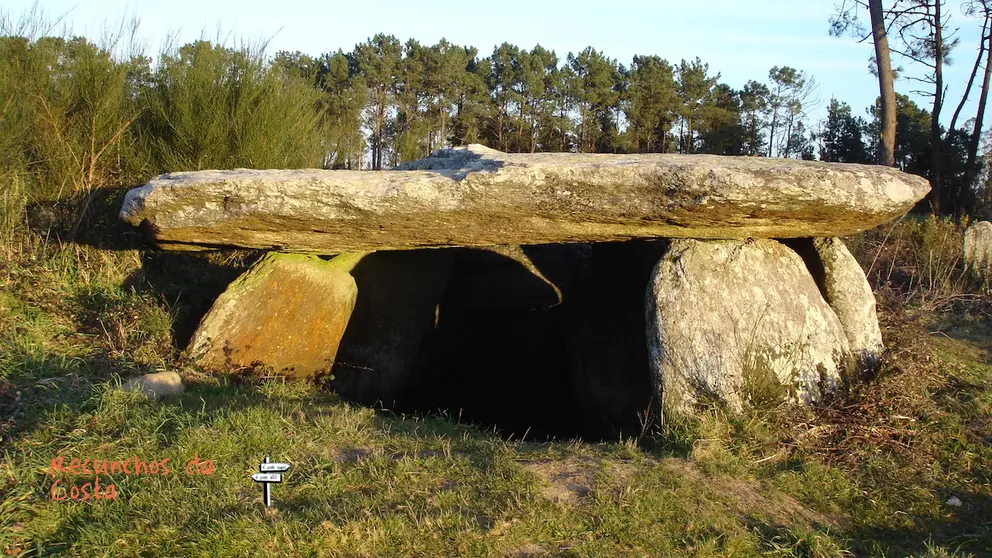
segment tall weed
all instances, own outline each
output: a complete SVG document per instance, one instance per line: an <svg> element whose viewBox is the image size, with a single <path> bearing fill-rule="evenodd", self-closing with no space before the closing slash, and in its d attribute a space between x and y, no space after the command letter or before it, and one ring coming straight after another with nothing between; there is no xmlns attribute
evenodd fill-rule
<svg viewBox="0 0 992 558"><path fill-rule="evenodd" d="M301 78L272 68L267 62L262 47L247 45L233 50L202 40L160 53L160 63L141 88L139 102L144 111L138 126L143 153L151 158L151 165L159 172L239 167L254 168L293 168L318 166L324 158L325 139L317 109L321 94Z"/></svg>
<svg viewBox="0 0 992 558"><path fill-rule="evenodd" d="M18 20L0 13L0 241L10 253L14 235L29 232L71 240L85 239L99 244L102 237L113 236L122 191L160 173L211 168L293 168L321 166L329 149L321 112L322 93L301 77L271 63L262 45L244 44L233 48L203 40L161 51L155 65L135 43L137 23L124 21L119 27L106 29L99 44L67 33L53 34L54 25L37 8Z"/></svg>
<svg viewBox="0 0 992 558"><path fill-rule="evenodd" d="M908 215L901 220L846 239L847 244L864 268L875 291L890 291L908 306L924 314L936 315L952 309L956 303L977 299L975 279L967 272L963 262L963 229L966 222L944 217Z"/></svg>

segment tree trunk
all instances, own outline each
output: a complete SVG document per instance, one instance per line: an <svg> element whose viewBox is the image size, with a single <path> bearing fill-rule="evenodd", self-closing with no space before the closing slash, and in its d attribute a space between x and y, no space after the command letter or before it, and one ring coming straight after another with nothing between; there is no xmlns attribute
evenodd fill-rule
<svg viewBox="0 0 992 558"><path fill-rule="evenodd" d="M500 106L500 111L497 119L498 131L497 129L498 138L499 150L506 152L506 147L504 143L503 125L504 121L504 117L506 110L506 104L504 103Z"/></svg>
<svg viewBox="0 0 992 558"><path fill-rule="evenodd" d="M521 101L519 104L519 110L520 112L518 120L517 139L516 152L523 152L523 147L522 136L525 120L525 113L524 108L525 104Z"/></svg>
<svg viewBox="0 0 992 558"><path fill-rule="evenodd" d="M442 109L440 115L440 128L438 142L438 149L444 149L446 145L447 140L446 135L447 132L446 127L446 118L447 114L445 109L442 105Z"/></svg>
<svg viewBox="0 0 992 558"><path fill-rule="evenodd" d="M586 123L587 125L586 109L584 103L580 106L579 123L579 131L578 138L579 152L583 153L586 152Z"/></svg>
<svg viewBox="0 0 992 558"><path fill-rule="evenodd" d="M894 89L893 74L881 0L868 0L875 50L880 93L881 127L878 149L878 163L887 166L895 166L894 156L896 123L896 99Z"/></svg>
<svg viewBox="0 0 992 558"><path fill-rule="evenodd" d="M381 170L382 169L384 157L383 152L385 142L384 137L385 111L385 107L381 105L380 110L377 138L377 152L376 169Z"/></svg>
<svg viewBox="0 0 992 558"><path fill-rule="evenodd" d="M686 125L686 136L685 141L686 151L687 155L692 153L693 135L692 122L691 117L688 117Z"/></svg>
<svg viewBox="0 0 992 558"><path fill-rule="evenodd" d="M530 139L531 137L530 146L530 152L535 154L536 150L536 117L532 116L530 124Z"/></svg>
<svg viewBox="0 0 992 558"><path fill-rule="evenodd" d="M380 140L380 136L379 113L378 106L375 107L375 123L371 140L371 170L378 170L378 151Z"/></svg>
<svg viewBox="0 0 992 558"><path fill-rule="evenodd" d="M382 164L382 156L383 134L385 111L385 96L381 90L376 92L375 97L375 122L372 143L372 170L381 170Z"/></svg>
<svg viewBox="0 0 992 558"><path fill-rule="evenodd" d="M939 120L943 99L943 50L941 12L941 0L934 0L934 78L935 91L933 107L931 118L931 204L934 215L939 215L940 211L942 190L941 186L941 146L940 125Z"/></svg>
<svg viewBox="0 0 992 558"><path fill-rule="evenodd" d="M984 117L992 73L992 25L990 25L987 39L986 52L987 56L981 95L979 99L977 113L972 134L969 142L965 175L965 184L969 186L973 183L977 172L977 158ZM992 17L986 14L986 21L992 24Z"/></svg>
<svg viewBox="0 0 992 558"><path fill-rule="evenodd" d="M948 131L953 131L956 127L956 123L964 106L968 100L983 59L985 55L985 45L988 21L986 20L983 24L982 32L980 38L980 48L961 99L953 114L948 127ZM951 134L948 134L945 138L945 148L949 150Z"/></svg>
<svg viewBox="0 0 992 558"><path fill-rule="evenodd" d="M433 131L430 125L428 125L426 136L426 154L423 156L428 158L433 151Z"/></svg>
<svg viewBox="0 0 992 558"><path fill-rule="evenodd" d="M776 128L778 112L777 109L773 110L772 117L770 124L769 139L768 153L768 157L773 157L773 151L775 135L775 128Z"/></svg>
<svg viewBox="0 0 992 558"><path fill-rule="evenodd" d="M792 145L791 142L792 138L791 136L794 123L794 115L790 114L788 124L786 130L786 137L785 144L784 157L786 158L790 157ZM779 156L783 155L781 152Z"/></svg>
<svg viewBox="0 0 992 558"><path fill-rule="evenodd" d="M661 153L667 153L668 142L668 138L666 130L667 128L667 122L663 122L660 129L660 136Z"/></svg>
<svg viewBox="0 0 992 558"><path fill-rule="evenodd" d="M745 155L757 155L756 144L756 125L755 121L756 117L754 113L750 112L747 117L747 129L748 146Z"/></svg>

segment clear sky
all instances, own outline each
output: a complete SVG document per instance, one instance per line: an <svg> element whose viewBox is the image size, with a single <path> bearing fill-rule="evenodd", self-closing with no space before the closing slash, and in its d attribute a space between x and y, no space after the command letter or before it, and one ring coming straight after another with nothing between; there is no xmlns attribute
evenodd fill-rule
<svg viewBox="0 0 992 558"><path fill-rule="evenodd" d="M509 42L528 49L539 43L563 56L590 45L629 66L633 54L656 54L673 62L698 56L731 87L740 88L749 79L765 81L770 67L784 64L805 71L816 79L822 107L834 96L849 103L858 115L878 97L877 80L868 72L872 43L828 36L828 19L834 10L835 0L710 0L706 1L656 0L571 1L509 0L482 2L439 0L414 1L382 0L341 2L306 0L44 0L39 5L48 17L62 17L73 33L97 38L107 22L118 22L131 15L141 21L138 34L153 55L171 33L184 42L198 38L227 37L231 45L241 40L270 39L269 52L296 50L315 55L341 48L346 52L378 31L431 44L443 37L454 43L478 47L481 54L489 54L498 43ZM961 96L978 48L979 23L961 15L958 0L949 0L961 42L946 73L949 105L942 120L946 122ZM33 0L5 0L1 9L15 18L33 6ZM908 94L920 85L904 80L896 83L897 92ZM965 110L961 123L974 116L974 100ZM916 96L916 102L929 108L930 100ZM826 111L820 107L811 116L818 120ZM916 67L898 60L911 75Z"/></svg>

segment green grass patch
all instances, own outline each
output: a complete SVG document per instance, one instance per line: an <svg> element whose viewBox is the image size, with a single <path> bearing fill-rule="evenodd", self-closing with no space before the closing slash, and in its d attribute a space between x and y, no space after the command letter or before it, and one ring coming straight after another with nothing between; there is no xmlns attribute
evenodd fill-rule
<svg viewBox="0 0 992 558"><path fill-rule="evenodd" d="M76 247L60 249L41 243L20 250L0 268L0 552L17 556L437 556L980 556L992 554L992 366L992 328L975 316L935 331L913 310L882 306L888 354L877 379L852 386L850 396L812 408L795 408L769 401L734 417L714 409L682 424L678 432L610 443L507 441L488 431L444 417L402 416L350 404L310 384L205 377L179 360L171 333L184 308L157 292L135 252L112 253ZM158 401L115 389L122 377L163 369L179 371L187 381L187 392ZM88 474L52 471L53 458L67 467L73 460L166 462L170 474ZM274 508L263 507L260 488L248 478L265 456L294 465L274 492ZM104 494L113 483L115 499L81 501L52 498L98 478Z"/></svg>

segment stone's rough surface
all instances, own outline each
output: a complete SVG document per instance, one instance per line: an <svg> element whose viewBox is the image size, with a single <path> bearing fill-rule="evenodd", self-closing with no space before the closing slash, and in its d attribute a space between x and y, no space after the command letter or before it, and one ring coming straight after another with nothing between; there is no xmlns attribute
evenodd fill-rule
<svg viewBox="0 0 992 558"><path fill-rule="evenodd" d="M358 286L357 302L341 342L333 372L332 388L346 397L370 404L379 403L390 406L403 397L417 365L422 346L435 327L439 301L451 274L454 252L445 250L425 250L397 252L375 252L364 257L350 270Z"/></svg>
<svg viewBox="0 0 992 558"><path fill-rule="evenodd" d="M307 377L330 370L356 301L357 292L355 282L349 272L361 255L341 255L328 262L315 256L269 253L233 283L215 302L200 324L187 351L197 364L207 369L226 370L256 366L270 367L274 372L295 377Z"/></svg>
<svg viewBox="0 0 992 558"><path fill-rule="evenodd" d="M813 247L818 257L819 269L811 270L818 282L827 302L834 311L845 332L851 351L859 360L863 370L870 373L875 371L884 347L876 310L876 301L871 287L861 267L840 238L823 238L811 240Z"/></svg>
<svg viewBox="0 0 992 558"><path fill-rule="evenodd" d="M469 249L459 250L455 258L455 265L451 280L446 291L446 299L451 303L470 308L514 309L541 309L561 304L567 291L582 279L590 246L579 244L567 245L511 246L496 246L485 249Z"/></svg>
<svg viewBox="0 0 992 558"><path fill-rule="evenodd" d="M181 379L178 373L171 371L152 373L128 379L126 383L121 386L124 391L141 391L150 397L157 398L174 394L182 393L185 389Z"/></svg>
<svg viewBox="0 0 992 558"><path fill-rule="evenodd" d="M686 155L506 154L476 145L441 151L394 171L256 170L206 171L165 174L126 194L120 218L143 228L162 248L191 249L229 246L320 253L425 247L515 245L613 241L635 238L719 238L839 236L865 230L905 213L930 190L925 179L885 167L759 158Z"/></svg>
<svg viewBox="0 0 992 558"><path fill-rule="evenodd" d="M764 239L746 242L677 240L654 269L648 286L646 314L651 370L665 415L689 412L694 402L719 399L735 410L747 403L756 404L785 397L808 403L839 384L850 348L839 320L824 299L802 260L795 252L779 242Z"/></svg>
<svg viewBox="0 0 992 558"><path fill-rule="evenodd" d="M985 221L979 221L971 225L965 230L963 246L965 265L979 273L988 273L992 267L992 223Z"/></svg>

